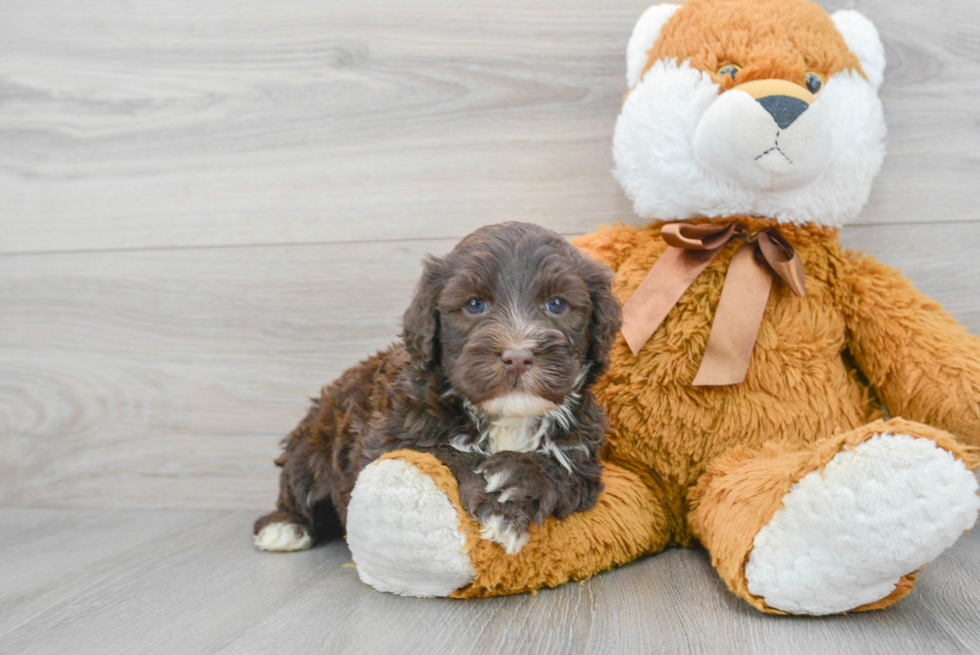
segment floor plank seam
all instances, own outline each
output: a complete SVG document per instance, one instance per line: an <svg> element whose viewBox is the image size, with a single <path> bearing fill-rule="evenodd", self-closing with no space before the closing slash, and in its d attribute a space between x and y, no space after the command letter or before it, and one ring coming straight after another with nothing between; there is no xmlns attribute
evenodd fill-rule
<svg viewBox="0 0 980 655"><path fill-rule="evenodd" d="M262 248L341 246L449 241L453 242L462 239L466 234L462 234L391 238L379 237L375 238L331 241L322 240L215 244L196 244L161 246L143 246L108 248L7 251L0 248L0 258L12 258L22 256L45 256L156 252L170 252L208 250L220 250ZM843 229L854 228L875 228L950 225L967 225L980 222L980 214L976 218L965 220L896 221L867 223L857 222L846 224ZM595 224L595 228L616 223L645 223L650 221L633 216L629 216L613 221L600 221ZM586 232L571 232L556 230L562 236L571 239L582 235Z"/></svg>

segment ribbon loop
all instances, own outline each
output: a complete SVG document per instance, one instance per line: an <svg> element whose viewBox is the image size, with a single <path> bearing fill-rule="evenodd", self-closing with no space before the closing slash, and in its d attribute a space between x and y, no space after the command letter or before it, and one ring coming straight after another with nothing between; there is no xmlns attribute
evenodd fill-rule
<svg viewBox="0 0 980 655"><path fill-rule="evenodd" d="M759 250L772 271L799 297L805 297L805 273L802 260L797 254L794 248L777 229L772 228L760 233L757 240Z"/></svg>
<svg viewBox="0 0 980 655"><path fill-rule="evenodd" d="M746 243L736 252L731 261L701 364L693 382L694 386L720 386L740 383L744 379L761 323L774 273L799 297L805 296L805 273L803 263L793 247L776 227L767 228L751 239L745 226L737 222L696 224L682 223L665 224L661 230L662 237L669 246L624 305L622 333L635 356L640 351L684 293L724 246L735 238L746 238Z"/></svg>
<svg viewBox="0 0 980 655"><path fill-rule="evenodd" d="M720 248L737 235L741 235L745 230L743 226L735 222L726 224L702 224L672 223L664 225L661 232L662 237L670 246L690 250L716 250Z"/></svg>

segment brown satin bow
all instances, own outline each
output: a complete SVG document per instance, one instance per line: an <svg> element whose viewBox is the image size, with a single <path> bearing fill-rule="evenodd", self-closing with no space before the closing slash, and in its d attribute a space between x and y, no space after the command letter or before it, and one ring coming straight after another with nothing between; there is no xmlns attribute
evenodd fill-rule
<svg viewBox="0 0 980 655"><path fill-rule="evenodd" d="M693 386L720 386L740 383L744 380L764 312L774 273L780 277L798 297L805 296L805 276L803 263L793 247L775 227L751 234L743 224L733 222L722 224L669 223L662 227L662 237L670 246L659 259L624 306L622 333L634 355L640 351L684 293L724 246L735 238L745 238L747 242L735 252L730 263L703 359L693 382Z"/></svg>

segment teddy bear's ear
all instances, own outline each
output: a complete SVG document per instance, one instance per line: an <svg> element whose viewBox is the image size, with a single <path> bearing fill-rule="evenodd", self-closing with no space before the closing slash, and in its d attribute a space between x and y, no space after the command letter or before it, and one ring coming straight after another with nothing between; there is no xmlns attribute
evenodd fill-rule
<svg viewBox="0 0 980 655"><path fill-rule="evenodd" d="M647 62L647 51L651 49L659 36L662 27L682 5L666 3L651 6L642 15L635 25L627 47L627 87L632 88L638 82Z"/></svg>
<svg viewBox="0 0 980 655"><path fill-rule="evenodd" d="M875 90L879 88L883 80L885 65L885 58L884 49L877 30L871 21L859 12L852 10L840 10L830 15L837 29L843 37L849 49L859 60L866 77Z"/></svg>

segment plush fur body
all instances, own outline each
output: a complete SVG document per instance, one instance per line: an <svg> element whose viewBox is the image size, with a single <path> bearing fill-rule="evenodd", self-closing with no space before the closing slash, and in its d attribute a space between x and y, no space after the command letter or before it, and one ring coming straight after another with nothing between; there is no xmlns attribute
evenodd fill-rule
<svg viewBox="0 0 980 655"><path fill-rule="evenodd" d="M703 544L724 583L739 597L764 612L819 615L884 608L911 591L917 573L974 524L980 504L974 468L980 443L980 341L894 270L869 257L841 249L837 230L861 210L883 158L885 126L877 93L884 72L884 50L872 23L855 11L829 15L807 0L690 0L682 5L654 5L641 17L627 46L627 93L614 135L615 174L648 226L608 226L575 241L582 250L616 270L614 290L625 303L668 248L660 233L666 221L742 223L748 235L777 227L805 263L806 294L799 298L778 278L772 284L744 383L725 386L693 387L735 250L743 241L728 243L687 290L636 356L621 337L612 346L609 371L594 387L611 420L602 479L606 488L593 509L532 529L526 549L512 558L486 542L463 510L452 474L424 455L406 450L385 455L377 470L398 470L401 483L444 512L447 534L463 533L463 544L448 538L432 559L445 563L445 585L433 592L431 568L415 582L394 572L414 558L411 532L395 527L382 539L356 523L348 538L363 580L390 592L468 597L512 593L583 578L673 545ZM381 498L386 484L375 474L354 489L357 498ZM374 566L374 553L401 552L396 564ZM366 501L356 514L378 516Z"/></svg>
<svg viewBox="0 0 980 655"><path fill-rule="evenodd" d="M463 240L446 259L430 258L404 322L404 340L358 364L322 390L305 419L283 442L284 452L275 462L282 469L277 510L259 519L254 527L258 547L268 550L297 550L342 533L352 490L360 470L384 453L404 448L430 453L454 471L467 510L481 521L484 536L515 553L523 546L529 524L592 507L601 488L599 449L605 438L607 422L589 387L604 369L609 347L619 325L620 310L610 291L610 270L584 257L557 234L534 225L511 223L483 228ZM525 353L528 368L513 372L506 362L509 352ZM466 306L472 302L481 303L476 313Z"/></svg>
<svg viewBox="0 0 980 655"><path fill-rule="evenodd" d="M728 245L681 299L668 318L636 357L621 339L612 348L610 373L600 380L595 391L608 412L611 425L605 459L639 475L669 510L660 540L689 546L697 536L696 506L700 498L698 484L717 461L734 451L752 453L772 443L789 450L803 449L886 416L885 407L892 414L925 423L955 435L963 445L980 445L980 341L893 269L868 256L842 250L836 229L810 226L782 226L782 230L806 264L807 296L798 299L785 284L773 285L745 382L725 387L692 387L732 254L739 244ZM582 249L617 270L615 289L625 302L667 246L659 236L661 222L644 227L612 226L576 240ZM727 217L741 221L753 232L774 222L744 217Z"/></svg>

